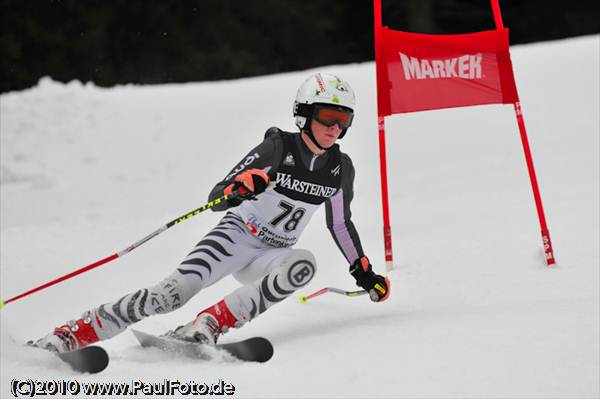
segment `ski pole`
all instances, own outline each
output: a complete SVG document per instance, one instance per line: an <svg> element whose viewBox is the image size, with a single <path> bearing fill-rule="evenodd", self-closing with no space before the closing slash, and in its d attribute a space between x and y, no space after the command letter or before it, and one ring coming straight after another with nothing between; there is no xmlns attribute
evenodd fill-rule
<svg viewBox="0 0 600 399"><path fill-rule="evenodd" d="M351 291L347 291L336 288L330 287L325 287L309 295L305 296L300 296L299 299L300 302L305 303L310 299L315 297L326 293L331 292L343 295L350 297L359 296L367 294L366 290Z"/></svg>
<svg viewBox="0 0 600 399"><path fill-rule="evenodd" d="M214 200L171 221L150 234L119 252L113 254L105 258L48 282L11 298L5 301L0 301L0 310L9 303L17 300L76 276L121 257L132 251L163 232L173 226L183 222L216 205L224 201L238 197L240 193L236 191L228 195L225 195Z"/></svg>

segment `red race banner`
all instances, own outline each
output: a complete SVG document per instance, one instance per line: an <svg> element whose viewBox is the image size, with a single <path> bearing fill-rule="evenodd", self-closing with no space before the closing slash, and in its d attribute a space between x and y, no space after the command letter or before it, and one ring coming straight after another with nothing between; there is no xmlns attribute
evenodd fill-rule
<svg viewBox="0 0 600 399"><path fill-rule="evenodd" d="M504 28L498 0L490 0L496 30L454 35L436 35L413 33L391 30L382 25L382 13L381 0L374 0L374 28L378 113L378 123L384 241L386 268L388 272L394 269L388 193L385 133L385 116L402 113L486 104L513 104L518 125L540 225L547 265L556 263L545 216L514 77L510 55L508 29Z"/></svg>
<svg viewBox="0 0 600 399"><path fill-rule="evenodd" d="M382 70L382 79L378 79L379 107L379 116L385 116L393 114L473 105L513 103L517 102L518 98L509 51L508 28L473 33L454 35L434 35L402 32L380 27L380 50L377 62Z"/></svg>

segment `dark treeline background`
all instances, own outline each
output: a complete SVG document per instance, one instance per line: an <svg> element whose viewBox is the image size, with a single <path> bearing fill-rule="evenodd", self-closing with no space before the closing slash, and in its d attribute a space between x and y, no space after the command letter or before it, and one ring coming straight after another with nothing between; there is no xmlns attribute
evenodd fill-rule
<svg viewBox="0 0 600 399"><path fill-rule="evenodd" d="M32 87L43 75L65 82L75 79L103 86L130 83L162 83L227 79L304 69L324 65L374 60L373 39L373 13L371 0L48 0L0 0L0 26L1 92ZM554 39L600 32L600 0L500 0L505 25L511 29L511 44ZM494 23L489 0L383 0L383 23L393 29L427 33L462 33L494 28Z"/></svg>

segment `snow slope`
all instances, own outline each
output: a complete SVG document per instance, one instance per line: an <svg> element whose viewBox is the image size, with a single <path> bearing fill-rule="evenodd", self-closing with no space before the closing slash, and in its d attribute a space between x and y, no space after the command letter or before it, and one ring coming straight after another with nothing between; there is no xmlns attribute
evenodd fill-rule
<svg viewBox="0 0 600 399"><path fill-rule="evenodd" d="M171 271L221 216L216 213L203 214L165 233L123 258L50 289L9 304L1 312L1 398L9 397L12 379L161 382L164 378L213 382L220 378L235 385L237 397L596 397L600 396L599 241L600 35L512 48L513 62L558 266L545 268L538 223L512 106L484 106L395 116L387 120L392 225L397 269L391 273L393 291L389 301L374 305L365 297L349 298L328 294L303 305L292 299L276 306L250 324L223 337L223 342L256 335L269 336L277 350L268 364L201 363L139 348L129 331L103 344L113 359L108 369L98 376L78 375L49 354L20 346L87 309L156 282ZM122 249L176 217L203 204L210 189L257 142L270 125L293 130L291 107L296 88L312 70L236 81L152 86L123 86L107 89L77 82L62 84L45 77L33 89L1 95L1 238L0 245L1 299L5 299ZM375 98L374 63L324 67L320 70L339 74L351 82L358 95L357 119L341 146L353 159L357 172L353 215L365 249L379 272L384 273ZM320 269L304 295L326 286L355 289L344 260L324 227L324 212L320 210L299 244L315 252ZM228 278L199 294L178 312L141 321L136 328L159 334L192 318L196 313L238 286L234 279Z"/></svg>

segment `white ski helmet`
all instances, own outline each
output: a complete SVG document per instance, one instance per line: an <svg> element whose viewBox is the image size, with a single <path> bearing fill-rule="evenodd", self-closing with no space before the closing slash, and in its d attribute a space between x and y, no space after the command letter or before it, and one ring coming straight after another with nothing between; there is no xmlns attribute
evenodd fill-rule
<svg viewBox="0 0 600 399"><path fill-rule="evenodd" d="M313 105L318 104L342 108L354 112L355 104L355 94L348 82L335 75L324 73L317 73L307 78L299 88L294 102L293 113L295 117L295 124L299 129L308 131L310 135L310 121L312 117L314 108ZM342 138L348 129L344 129L338 138Z"/></svg>

